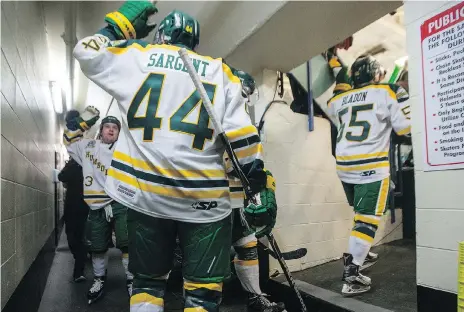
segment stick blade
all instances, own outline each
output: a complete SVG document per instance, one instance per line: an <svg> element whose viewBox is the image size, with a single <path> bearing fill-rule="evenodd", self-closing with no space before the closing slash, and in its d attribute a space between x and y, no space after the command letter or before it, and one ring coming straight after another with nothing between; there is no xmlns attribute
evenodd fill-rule
<svg viewBox="0 0 464 312"><path fill-rule="evenodd" d="M307 254L307 249L305 248L301 248L293 251L282 253L282 256L284 260L294 260L299 259L303 257Z"/></svg>

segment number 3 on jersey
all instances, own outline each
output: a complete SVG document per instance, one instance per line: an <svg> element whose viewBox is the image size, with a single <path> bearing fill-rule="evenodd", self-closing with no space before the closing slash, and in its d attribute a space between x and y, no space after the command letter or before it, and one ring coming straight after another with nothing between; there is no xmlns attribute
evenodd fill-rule
<svg viewBox="0 0 464 312"><path fill-rule="evenodd" d="M371 128L371 124L367 121L363 121L357 120L358 116L358 112L373 110L373 104L365 104L361 105L346 107L338 112L339 122L340 120L340 126L338 131L337 142L340 142L344 136L349 141L361 142L367 139ZM348 126L349 128L354 127L361 127L363 132L359 135L353 135L352 131L347 131L346 134L344 133L345 127L345 122L342 121L342 117L350 111L351 109L350 121Z"/></svg>
<svg viewBox="0 0 464 312"><path fill-rule="evenodd" d="M162 91L165 75L159 74L151 73L142 84L132 101L129 107L127 117L128 126L130 130L139 129L143 129L143 141L148 142L154 141L153 140L155 130L160 129L162 122L162 118L157 115L158 108ZM188 134L193 136L193 141L192 148L199 150L203 150L206 140L211 140L213 136L213 130L208 128L209 120L209 116L203 105L201 105L199 115L196 123L192 123L185 120L195 109L201 103L201 97L195 89L180 106L174 114L170 117L169 122L171 131ZM213 104L216 86L212 84L203 83L208 96ZM149 97L146 111L144 116L136 116L139 107L147 95Z"/></svg>

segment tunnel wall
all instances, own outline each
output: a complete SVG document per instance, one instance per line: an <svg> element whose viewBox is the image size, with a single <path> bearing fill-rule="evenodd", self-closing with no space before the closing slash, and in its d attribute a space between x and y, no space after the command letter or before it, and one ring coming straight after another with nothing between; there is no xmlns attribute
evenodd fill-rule
<svg viewBox="0 0 464 312"><path fill-rule="evenodd" d="M3 308L44 245L54 228L54 186L52 182L52 169L55 163L56 120L48 85L48 57L45 25L43 11L40 2L1 2L1 160L1 307Z"/></svg>

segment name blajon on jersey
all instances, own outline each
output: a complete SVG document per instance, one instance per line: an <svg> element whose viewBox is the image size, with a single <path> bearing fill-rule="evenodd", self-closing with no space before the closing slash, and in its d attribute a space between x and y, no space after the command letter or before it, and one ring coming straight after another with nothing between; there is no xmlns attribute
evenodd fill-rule
<svg viewBox="0 0 464 312"><path fill-rule="evenodd" d="M178 57L169 54L161 53L152 53L149 58L150 60L146 67L162 68L180 71L187 73L187 69L179 55ZM206 75L206 68L210 65L207 61L191 58L195 69L197 73L203 77L207 76Z"/></svg>
<svg viewBox="0 0 464 312"><path fill-rule="evenodd" d="M348 104L354 102L358 102L365 101L367 97L367 92L368 91L364 92L352 94L349 96L345 96L342 101L342 105Z"/></svg>

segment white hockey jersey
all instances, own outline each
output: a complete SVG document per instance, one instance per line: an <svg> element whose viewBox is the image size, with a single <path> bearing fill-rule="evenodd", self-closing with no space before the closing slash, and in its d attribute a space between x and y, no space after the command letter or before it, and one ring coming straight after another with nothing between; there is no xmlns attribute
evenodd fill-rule
<svg viewBox="0 0 464 312"><path fill-rule="evenodd" d="M98 34L80 40L74 50L74 55L79 62L83 73L117 100L122 116L122 128L107 180L105 191L115 200L133 209L152 216L188 222L205 223L222 219L231 213L229 185L223 162L224 147L213 130L206 110L178 53L179 48L171 45L151 45L139 40L112 41L106 36ZM262 158L262 146L255 128L245 110L244 99L241 95L241 82L221 60L188 52L214 106L215 111L243 166Z"/></svg>
<svg viewBox="0 0 464 312"><path fill-rule="evenodd" d="M94 210L102 208L114 201L105 193L105 183L115 148L116 143L110 144L105 144L99 140L87 139L83 139L83 133L80 129L73 131L66 128L64 132L64 143L70 156L78 163L82 166L84 181L83 193L85 202L89 205L90 209Z"/></svg>
<svg viewBox="0 0 464 312"><path fill-rule="evenodd" d="M410 134L410 108L407 100L407 92L399 86L397 90L393 90L391 85L374 84L344 92L333 97L328 103L328 113L340 121L337 138L336 151L336 164L337 172L341 180L347 183L360 184L370 183L384 179L390 175L389 155L390 139L392 128L399 135Z"/></svg>

